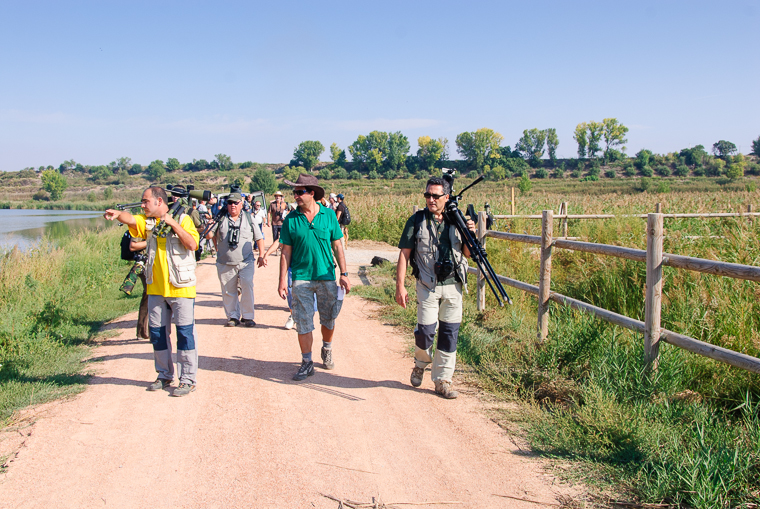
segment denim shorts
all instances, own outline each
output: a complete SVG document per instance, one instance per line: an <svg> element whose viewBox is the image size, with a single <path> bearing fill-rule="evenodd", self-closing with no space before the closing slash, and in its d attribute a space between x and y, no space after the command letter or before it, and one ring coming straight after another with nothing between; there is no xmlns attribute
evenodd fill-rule
<svg viewBox="0 0 760 509"><path fill-rule="evenodd" d="M320 324L331 330L335 328L335 320L339 314L342 306L342 300L338 300L338 287L335 280L325 281L309 281L295 280L292 285L292 316L295 322L298 334L306 334L314 330L314 299L316 294L317 310L319 314Z"/></svg>

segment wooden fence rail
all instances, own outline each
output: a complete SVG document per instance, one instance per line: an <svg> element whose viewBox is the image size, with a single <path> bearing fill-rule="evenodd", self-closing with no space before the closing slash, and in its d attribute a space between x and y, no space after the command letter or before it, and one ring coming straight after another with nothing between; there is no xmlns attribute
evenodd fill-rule
<svg viewBox="0 0 760 509"><path fill-rule="evenodd" d="M548 310L550 301L592 314L611 323L633 330L644 333L645 358L652 369L657 369L659 357L659 342L664 341L694 353L750 371L760 374L760 359L711 344L661 328L662 282L662 267L667 266L745 280L760 281L760 267L744 265L663 253L663 218L668 217L681 217L681 215L655 213L647 215L647 250L553 238L553 218L562 216L554 216L552 210L544 210L542 214L542 236L537 236L485 230L486 213L479 213L478 238L485 248L487 237L536 245L540 246L539 286L502 276L497 276L503 284L537 296L538 300L537 336L542 342L548 335ZM647 275L644 322L550 291L551 273L551 254L554 247L645 262ZM484 311L486 286L479 269L471 267L468 272L478 275L478 309Z"/></svg>

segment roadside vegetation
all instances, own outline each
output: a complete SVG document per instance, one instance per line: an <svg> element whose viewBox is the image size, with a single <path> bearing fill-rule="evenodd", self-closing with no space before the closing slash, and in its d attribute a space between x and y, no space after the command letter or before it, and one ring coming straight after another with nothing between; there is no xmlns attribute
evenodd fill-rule
<svg viewBox="0 0 760 509"><path fill-rule="evenodd" d="M480 386L498 397L521 402L525 412L504 412L504 425L520 425L534 452L575 462L595 494L642 503L661 503L702 508L753 507L760 502L760 376L662 344L659 371L650 374L643 363L643 336L552 303L549 339L541 344L536 339L536 298L507 287L515 305L499 309L489 292L486 312L476 311L474 281L471 277L458 350L460 360L473 368ZM662 317L663 327L753 356L760 356L760 286L756 283L666 268ZM560 202L568 200L570 213L604 213L623 214L652 212L659 201L665 212L746 211L746 203L757 203L760 194L742 189L654 193L633 191L589 193L540 187L517 198L519 214L535 214L546 208L557 210ZM645 264L556 249L553 255L552 290L643 321ZM666 219L665 252L760 266L760 220L732 219ZM367 238L395 243L414 205L423 206L422 183L408 193L389 188L347 198L354 219L350 227L352 238ZM645 249L645 220L620 218L601 221L570 221L569 234L582 240ZM488 256L497 273L537 285L539 257L533 246L488 239ZM404 310L395 304L394 262L371 272L373 286L356 288L358 293L384 304L384 319L412 330L416 319L414 307ZM508 187L485 183L469 191L462 203L475 203L480 211L487 200L496 214L510 213ZM540 220L497 220L497 230L540 235ZM586 183L587 188L603 182Z"/></svg>
<svg viewBox="0 0 760 509"><path fill-rule="evenodd" d="M117 289L129 269L127 262L120 261L119 238L124 231L115 228L99 232L85 232L56 242L56 246L45 242L37 248L24 252L13 250L0 253L0 315L4 318L0 322L0 423L6 425L18 409L82 391L87 379L88 365L85 361L103 323L134 310L139 306L140 293L128 298Z"/></svg>

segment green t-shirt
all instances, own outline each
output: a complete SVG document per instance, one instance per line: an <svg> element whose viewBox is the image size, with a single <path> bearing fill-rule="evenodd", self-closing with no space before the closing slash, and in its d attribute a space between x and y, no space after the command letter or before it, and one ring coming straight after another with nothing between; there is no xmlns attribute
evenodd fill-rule
<svg viewBox="0 0 760 509"><path fill-rule="evenodd" d="M425 215L426 217L420 227L427 228L428 222L431 228L431 235L435 236L438 240L438 261L441 262L447 260L454 262L449 229L453 227L444 221L439 222L426 210ZM399 249L415 249L415 244L414 231L415 219L416 213L408 219L405 225L400 239L398 245ZM456 283L455 270L445 281L436 283L439 285L448 285Z"/></svg>
<svg viewBox="0 0 760 509"><path fill-rule="evenodd" d="M309 281L322 280L335 280L335 271L332 248L332 242L343 237L336 215L333 211L320 205L319 210L311 223L299 209L289 213L284 221L279 239L281 244L292 246L292 252L290 265L292 272L292 279Z"/></svg>

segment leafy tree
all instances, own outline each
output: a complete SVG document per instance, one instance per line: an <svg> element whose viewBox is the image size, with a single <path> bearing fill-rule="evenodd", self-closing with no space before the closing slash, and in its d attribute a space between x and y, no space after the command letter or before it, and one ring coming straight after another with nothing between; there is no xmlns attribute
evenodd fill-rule
<svg viewBox="0 0 760 509"><path fill-rule="evenodd" d="M388 150L385 156L384 164L388 172L389 171L398 171L404 166L405 160L410 150L410 144L408 138L399 131L388 135Z"/></svg>
<svg viewBox="0 0 760 509"><path fill-rule="evenodd" d="M635 165L640 169L641 169L649 165L650 158L652 158L653 154L650 150L645 149L641 149L640 151L636 153L636 160Z"/></svg>
<svg viewBox="0 0 760 509"><path fill-rule="evenodd" d="M422 136L417 139L418 145L417 157L419 161L420 167L428 170L432 169L437 161L441 160L443 154L445 149L442 139L444 138L434 139L428 136Z"/></svg>
<svg viewBox="0 0 760 509"><path fill-rule="evenodd" d="M529 166L524 159L520 158L510 158L508 159L504 159L502 162L505 169L510 175L514 175L518 177L528 173Z"/></svg>
<svg viewBox="0 0 760 509"><path fill-rule="evenodd" d="M467 162L468 166L480 171L487 162L490 166L492 159L501 159L501 154L499 150L503 136L497 132L487 128L481 128L474 132L464 132L459 134L456 139L457 151Z"/></svg>
<svg viewBox="0 0 760 509"><path fill-rule="evenodd" d="M608 156L611 150L617 147L622 147L623 152L625 149L624 144L629 141L624 137L628 133L629 128L620 123L616 118L607 118L602 121L603 129L603 134L605 145L605 159L610 160Z"/></svg>
<svg viewBox="0 0 760 509"><path fill-rule="evenodd" d="M706 171L707 176L716 177L722 175L725 167L726 163L723 159L713 158L707 166Z"/></svg>
<svg viewBox="0 0 760 509"><path fill-rule="evenodd" d="M345 150L341 150L336 143L332 143L330 147L331 157L334 166L344 168L347 161L347 158Z"/></svg>
<svg viewBox="0 0 760 509"><path fill-rule="evenodd" d="M689 170L688 166L684 165L678 165L673 174L679 177L685 177L689 175Z"/></svg>
<svg viewBox="0 0 760 509"><path fill-rule="evenodd" d="M59 200L63 195L63 193L67 187L67 179L56 170L46 170L42 172L41 178L43 186L43 189L49 193L52 200L55 201Z"/></svg>
<svg viewBox="0 0 760 509"><path fill-rule="evenodd" d="M532 184L527 174L523 174L518 183L518 189L520 190L521 194L525 194L529 192L532 188Z"/></svg>
<svg viewBox="0 0 760 509"><path fill-rule="evenodd" d="M278 188L276 178L273 172L265 168L260 168L255 171L251 177L251 181L249 184L249 190L253 192L258 190L263 191L267 194L273 194Z"/></svg>
<svg viewBox="0 0 760 509"><path fill-rule="evenodd" d="M157 181L161 179L164 175L166 171L162 160L153 160L150 164L146 172L149 178L153 181Z"/></svg>
<svg viewBox="0 0 760 509"><path fill-rule="evenodd" d="M70 160L64 161L59 167L58 169L61 173L68 170L74 169L77 165L77 163L72 159Z"/></svg>
<svg viewBox="0 0 760 509"><path fill-rule="evenodd" d="M760 135L756 140L752 141L752 154L756 155L756 156L760 157Z"/></svg>
<svg viewBox="0 0 760 509"><path fill-rule="evenodd" d="M254 163L251 161L246 161L242 163L241 163L239 167L242 169L247 169L253 167Z"/></svg>
<svg viewBox="0 0 760 509"><path fill-rule="evenodd" d="M220 170L225 171L231 170L234 166L230 156L221 153L215 155L215 161L216 165Z"/></svg>
<svg viewBox="0 0 760 509"><path fill-rule="evenodd" d="M728 156L737 152L737 148L735 144L731 142L725 140L721 140L713 144L713 154L724 159L726 159Z"/></svg>
<svg viewBox="0 0 760 509"><path fill-rule="evenodd" d="M286 166L283 170L283 175L284 179L294 182L298 179L302 168L293 166Z"/></svg>
<svg viewBox="0 0 760 509"><path fill-rule="evenodd" d="M390 149L389 144L390 136L388 133L380 131L372 131L366 136L360 134L356 141L348 147L354 162L358 163L361 167L365 167L371 171L382 171L383 163L387 157ZM398 152L398 147L393 148ZM390 164L386 167L390 168Z"/></svg>
<svg viewBox="0 0 760 509"><path fill-rule="evenodd" d="M517 143L516 148L520 153L524 159L528 160L531 166L536 167L540 166L540 160L544 153L544 147L547 135L546 131L534 128L532 129L523 131L523 135Z"/></svg>
<svg viewBox="0 0 760 509"><path fill-rule="evenodd" d="M588 137L587 133L588 125L584 122L578 124L575 129L574 134L574 138L578 145L578 158L581 159L586 157L587 153L588 141Z"/></svg>
<svg viewBox="0 0 760 509"><path fill-rule="evenodd" d="M129 173L134 175L139 174L143 172L143 169L142 165L136 163L134 164L133 164L129 170Z"/></svg>
<svg viewBox="0 0 760 509"><path fill-rule="evenodd" d="M131 158L127 157L122 157L117 159L116 164L117 171L128 171L132 166L132 162Z"/></svg>
<svg viewBox="0 0 760 509"><path fill-rule="evenodd" d="M181 164L178 159L174 158L170 158L167 160L166 167L167 171L172 172L174 172L180 170L182 165Z"/></svg>
<svg viewBox="0 0 760 509"><path fill-rule="evenodd" d="M591 159L595 158L597 153L601 150L600 142L604 133L604 125L601 123L592 121L587 124L588 132L588 154Z"/></svg>
<svg viewBox="0 0 760 509"><path fill-rule="evenodd" d="M546 144L551 165L556 166L557 157L556 156L556 151L559 144L557 133L555 128L550 128L545 130L546 134Z"/></svg>
<svg viewBox="0 0 760 509"><path fill-rule="evenodd" d="M319 158L326 148L318 141L303 141L295 148L291 164L299 165L303 166L306 171L310 172L315 165L319 162Z"/></svg>

